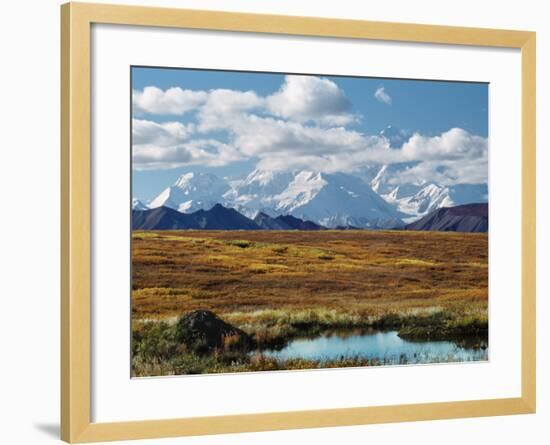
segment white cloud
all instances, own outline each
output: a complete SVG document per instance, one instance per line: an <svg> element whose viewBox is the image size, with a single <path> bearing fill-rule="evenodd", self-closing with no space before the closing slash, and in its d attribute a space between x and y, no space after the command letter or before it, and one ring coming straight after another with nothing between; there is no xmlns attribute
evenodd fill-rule
<svg viewBox="0 0 550 445"><path fill-rule="evenodd" d="M162 146L174 145L179 143L184 140L188 139L194 131L194 124L185 125L179 122L172 122L158 123L153 121L137 119L132 119L132 132L133 142L135 145L152 144Z"/></svg>
<svg viewBox="0 0 550 445"><path fill-rule="evenodd" d="M419 161L416 165L401 172L396 178L401 183L413 182L432 181L445 185L451 185L461 183L467 183L474 184L487 182L488 168L488 140L459 128L453 128L437 136L427 137L415 134L403 146L400 150L391 150L397 153L403 162L412 161Z"/></svg>
<svg viewBox="0 0 550 445"><path fill-rule="evenodd" d="M232 122L232 130L235 135L235 143L246 155L263 157L273 153L287 153L291 156L304 153L313 154L321 154L358 149L364 145L364 138L360 133L340 127L327 128L312 126L306 126L297 122L292 122L252 115L248 115L237 121Z"/></svg>
<svg viewBox="0 0 550 445"><path fill-rule="evenodd" d="M233 146L211 139L199 139L176 145L170 146L142 145L135 145L133 148L133 168L137 170L168 169L184 166L193 165L209 166L214 167L224 166L236 161L243 159L240 153Z"/></svg>
<svg viewBox="0 0 550 445"><path fill-rule="evenodd" d="M313 76L287 75L283 84L277 92L267 97L267 109L275 116L302 122L312 121L324 125L345 125L357 120L357 116L350 113L351 103L337 84L330 80Z"/></svg>
<svg viewBox="0 0 550 445"><path fill-rule="evenodd" d="M166 122L138 119L133 120L133 161L136 169L151 169L172 168L185 165L223 166L239 160L250 159L257 161L260 168L277 170L305 168L328 172L351 172L373 164L400 164L407 165L396 178L400 183L434 181L447 185L459 183L481 183L487 181L488 146L487 139L455 127L437 136L425 136L420 134L392 139L392 132L388 129L378 135L369 136L344 126L359 118L351 112L351 105L341 89L331 80L309 76L286 76L279 90L270 96L262 97L255 92L218 89L207 91L195 91L172 88L164 91L152 86L134 93L134 107L145 114L191 114L196 123ZM391 104L391 97L380 87L374 96L384 103Z"/></svg>
<svg viewBox="0 0 550 445"><path fill-rule="evenodd" d="M488 147L486 138L470 134L465 130L458 128L452 128L439 136L431 137L426 137L419 134L415 134L403 145L402 150L404 156L411 159L433 160L437 159L442 160L460 160L478 158L486 156Z"/></svg>
<svg viewBox="0 0 550 445"><path fill-rule="evenodd" d="M385 91L384 87L380 87L374 92L374 97L380 102L390 105L392 104L392 100L391 96L387 93Z"/></svg>
<svg viewBox="0 0 550 445"><path fill-rule="evenodd" d="M232 146L214 139L189 139L194 132L195 128L194 124L184 125L178 122L159 123L146 120L134 119L132 127L133 135L133 167L138 170L157 169L166 169L189 165L223 166L235 161L242 159L242 155Z"/></svg>
<svg viewBox="0 0 550 445"><path fill-rule="evenodd" d="M154 86L147 86L142 91L134 90L132 96L133 106L136 113L144 113L164 115L182 115L197 108L206 102L209 94L203 91L184 90L179 87L170 88L164 91Z"/></svg>
<svg viewBox="0 0 550 445"><path fill-rule="evenodd" d="M186 145L181 145L166 147L151 145L137 145L133 147L132 157L133 159L133 167L138 170L156 168L173 168L179 165L185 165L191 161L192 157L191 150Z"/></svg>
<svg viewBox="0 0 550 445"><path fill-rule="evenodd" d="M470 160L438 161L423 161L414 166L404 169L394 176L393 182L397 185L399 184L414 183L435 182L441 185L470 184L478 184L487 182L487 178L488 168L487 159L468 159Z"/></svg>
<svg viewBox="0 0 550 445"><path fill-rule="evenodd" d="M204 106L203 111L224 114L235 112L248 111L261 107L264 103L263 99L256 95L256 93L252 91L247 91L243 92L234 90L222 89L217 89L210 92L208 100Z"/></svg>
<svg viewBox="0 0 550 445"><path fill-rule="evenodd" d="M259 166L264 169L285 169L308 168L328 172L351 172L373 164L401 164L400 172L395 175L396 183L419 183L429 181L434 181L444 185L463 183L477 184L486 182L488 169L488 139L473 135L461 129L452 129L437 136L427 137L416 134L399 149L389 149L387 140L379 136L366 136L359 133L347 134L345 129L338 133L328 131L314 132L316 139L307 131L301 137L311 137L312 146L317 149L293 148L289 138L283 150L262 153L258 155L260 159ZM259 145L251 143L251 148Z"/></svg>
<svg viewBox="0 0 550 445"><path fill-rule="evenodd" d="M252 91L243 92L239 91L223 89L219 89L210 91L208 99L199 112L198 116L199 122L199 130L203 132L207 132L211 130L228 128L233 120L240 118L243 113L261 109L265 103L264 99L258 96Z"/></svg>
<svg viewBox="0 0 550 445"><path fill-rule="evenodd" d="M203 131L207 131L220 118L229 116L233 113L247 112L255 110L278 117L299 122L313 122L317 124L331 126L343 126L359 120L359 116L350 112L351 103L340 88L333 81L323 78L312 76L287 75L284 82L278 91L267 97L258 96L254 91L241 91L225 89L215 89L208 91L184 90L178 86L163 90L150 85L141 91L133 90L133 105L136 114L182 115L188 112L197 111L200 116Z"/></svg>

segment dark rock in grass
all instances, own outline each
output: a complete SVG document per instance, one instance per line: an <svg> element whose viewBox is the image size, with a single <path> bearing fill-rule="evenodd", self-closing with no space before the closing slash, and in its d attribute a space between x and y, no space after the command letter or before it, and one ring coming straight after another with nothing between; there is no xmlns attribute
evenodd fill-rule
<svg viewBox="0 0 550 445"><path fill-rule="evenodd" d="M180 318L176 326L176 338L180 343L185 345L188 350L198 353L206 353L218 349L230 351L240 351L249 350L252 346L252 342L250 336L243 331L227 323L216 316L213 312L206 310L197 310L186 314Z"/></svg>

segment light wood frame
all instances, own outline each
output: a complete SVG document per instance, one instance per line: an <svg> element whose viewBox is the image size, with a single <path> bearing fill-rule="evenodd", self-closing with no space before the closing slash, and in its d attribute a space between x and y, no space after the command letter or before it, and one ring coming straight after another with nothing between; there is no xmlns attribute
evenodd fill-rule
<svg viewBox="0 0 550 445"><path fill-rule="evenodd" d="M68 3L61 6L61 212L61 438L71 443L305 428L533 413L536 405L535 248L535 113L536 71L535 32L346 20L250 14L82 3ZM90 32L92 23L118 24L317 36L515 48L521 49L522 71L522 373L521 397L516 398L303 411L108 423L92 423L90 415L91 403L91 325L90 318L91 254L90 235L91 231L90 120L91 108L90 85Z"/></svg>

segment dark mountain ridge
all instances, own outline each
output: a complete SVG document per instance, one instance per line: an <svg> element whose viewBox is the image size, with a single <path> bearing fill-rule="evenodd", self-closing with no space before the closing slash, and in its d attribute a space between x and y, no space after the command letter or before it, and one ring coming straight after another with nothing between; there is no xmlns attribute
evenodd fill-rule
<svg viewBox="0 0 550 445"><path fill-rule="evenodd" d="M217 204L209 210L199 210L193 213L188 214L182 213L168 207L160 207L143 211L135 210L132 213L132 230L183 230L187 229L204 230L260 230L260 227L253 221L233 209L227 208L219 204Z"/></svg>
<svg viewBox="0 0 550 445"><path fill-rule="evenodd" d="M159 207L154 209L142 210L132 210L132 230L165 230L188 229L192 228L193 222L188 216L168 207Z"/></svg>
<svg viewBox="0 0 550 445"><path fill-rule="evenodd" d="M262 212L259 212L254 219L254 222L260 226L264 230L292 230L293 227L281 220L272 217Z"/></svg>
<svg viewBox="0 0 550 445"><path fill-rule="evenodd" d="M253 221L232 208L227 208L220 204L217 204L209 210L199 210L188 215L196 222L198 229L215 230L258 230L261 228Z"/></svg>
<svg viewBox="0 0 550 445"><path fill-rule="evenodd" d="M409 230L442 231L471 232L488 232L488 203L475 203L451 207L445 207L437 209L415 222L407 225L404 229Z"/></svg>
<svg viewBox="0 0 550 445"><path fill-rule="evenodd" d="M252 220L243 215L233 208L228 208L216 203L210 210L200 210L187 214L179 212L169 207L161 207L145 210L132 210L132 230L185 230L189 229L200 230L325 230L325 228L311 221L307 221L288 215L280 216L273 218L261 212Z"/></svg>
<svg viewBox="0 0 550 445"><path fill-rule="evenodd" d="M152 209L132 211L132 230L139 230L282 230L302 230L306 231L327 230L325 227L314 222L298 218L291 215L283 215L272 217L262 212L258 213L253 221L232 208L228 208L216 203L210 210L200 210L187 214L179 212L169 207L160 207ZM485 202L437 209L415 222L405 226L405 230L446 231L469 232L488 232L488 206ZM336 230L359 229L351 226L338 226Z"/></svg>
<svg viewBox="0 0 550 445"><path fill-rule="evenodd" d="M326 230L326 228L314 222L307 220L303 220L299 218L289 215L282 215L275 218L275 221L285 224L291 227L291 229L298 230L305 230L309 231L322 230Z"/></svg>

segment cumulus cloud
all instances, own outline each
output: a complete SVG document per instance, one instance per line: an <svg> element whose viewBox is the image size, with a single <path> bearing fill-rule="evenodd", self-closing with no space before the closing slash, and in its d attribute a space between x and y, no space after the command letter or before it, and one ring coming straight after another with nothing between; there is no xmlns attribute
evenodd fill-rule
<svg viewBox="0 0 550 445"><path fill-rule="evenodd" d="M194 165L217 167L224 166L242 159L241 154L232 146L213 139L199 139L176 145L168 146L144 145L135 145L133 148L133 168L137 170L171 169L183 166Z"/></svg>
<svg viewBox="0 0 550 445"><path fill-rule="evenodd" d="M443 133L439 136L431 137L426 137L419 134L414 135L403 145L402 150L404 156L412 159L435 160L459 160L480 158L487 155L487 139L479 136L473 135L465 130L458 128L453 128L448 131Z"/></svg>
<svg viewBox="0 0 550 445"><path fill-rule="evenodd" d="M138 114L143 113L165 115L182 115L197 108L206 102L208 95L205 91L201 91L185 90L179 87L170 88L164 91L154 86L147 86L142 91L136 90L133 91L132 98L134 110Z"/></svg>
<svg viewBox="0 0 550 445"><path fill-rule="evenodd" d="M392 104L392 100L391 96L387 93L385 91L384 86L380 87L375 91L374 96L378 101L387 104L385 105L390 105Z"/></svg>
<svg viewBox="0 0 550 445"><path fill-rule="evenodd" d="M177 144L184 140L188 139L194 131L194 124L185 125L179 122L174 122L158 123L153 121L137 119L132 119L132 129L133 143L136 145L142 145L146 144L164 146Z"/></svg>
<svg viewBox="0 0 550 445"><path fill-rule="evenodd" d="M393 182L397 185L401 184L414 183L436 182L441 185L472 184L487 183L487 159L468 159L470 160L460 161L456 160L452 161L426 161L420 162L413 166L404 169L394 176Z"/></svg>
<svg viewBox="0 0 550 445"><path fill-rule="evenodd" d="M340 88L331 80L314 76L287 75L279 90L273 94L266 97L260 97L253 91L240 91L224 89L215 89L208 91L185 90L177 86L164 90L151 85L141 90L133 90L133 101L134 111L138 114L180 115L197 110L204 121L205 129L208 128L209 120L237 112L249 111L255 109L279 118L301 122L312 122L322 125L342 126L358 121L359 116L351 112L351 103Z"/></svg>
<svg viewBox="0 0 550 445"><path fill-rule="evenodd" d="M383 136L366 136L359 133L354 135L334 134L327 132L316 133L316 137L323 139L324 145L316 141L315 145L324 147L318 150L292 149L290 143L285 150L260 154L260 168L281 170L285 169L308 168L328 172L352 172L370 165L397 164L399 172L395 177L395 184L418 183L434 181L443 185L451 185L461 183L477 184L487 182L488 154L488 139L473 135L464 130L455 128L436 136L427 137L416 134L399 149L389 149L388 142ZM339 139L341 144L331 144Z"/></svg>
<svg viewBox="0 0 550 445"><path fill-rule="evenodd" d="M488 171L488 140L459 128L453 128L437 136L429 137L415 134L403 145L401 149L396 151L402 161L418 161L413 167L405 169L396 176L397 181L403 183L433 181L445 185L451 185L461 183L468 183L473 184L486 182Z"/></svg>
<svg viewBox="0 0 550 445"><path fill-rule="evenodd" d="M133 160L135 169L173 168L186 165L224 166L236 161L251 160L263 169L286 170L305 168L328 172L352 172L370 165L397 164L405 166L396 177L402 183L432 181L447 185L458 183L478 183L487 182L488 140L456 127L435 136L396 133L400 138L392 137L396 130L389 128L376 135L367 135L346 126L358 119L343 91L332 80L311 76L286 76L280 88L274 94L262 96L254 91L241 91L226 89L203 91L184 90L178 87L163 90L150 86L141 91L134 91L134 108L149 118L133 120ZM185 115L186 122L154 122L151 115ZM384 103L391 104L391 97L380 87L374 96Z"/></svg>
<svg viewBox="0 0 550 445"><path fill-rule="evenodd" d="M267 109L275 116L302 122L312 121L318 123L328 125L347 125L358 118L350 113L351 103L346 97L343 91L332 80L311 76L287 75L280 89L275 93L267 97Z"/></svg>
<svg viewBox="0 0 550 445"><path fill-rule="evenodd" d="M247 116L239 126L234 128L235 134L235 144L246 154L250 156L267 157L274 153L282 153L290 157L303 154L312 155L323 155L340 152L344 153L361 149L368 145L366 139L361 133L340 127L327 128L312 126L306 126L300 123L284 121L271 118L263 118L256 116Z"/></svg>
<svg viewBox="0 0 550 445"><path fill-rule="evenodd" d="M233 121L242 117L243 113L250 112L257 110L260 111L265 104L265 100L252 91L245 92L225 89L217 89L210 92L208 99L198 114L199 126L199 130L203 132L218 129L230 128L232 120Z"/></svg>
<svg viewBox="0 0 550 445"><path fill-rule="evenodd" d="M133 167L138 170L157 169L168 169L188 165L223 166L242 159L242 155L232 145L221 142L215 139L189 139L196 129L194 124L185 125L179 122L171 122L159 123L147 120L135 119L132 122L133 150Z"/></svg>

